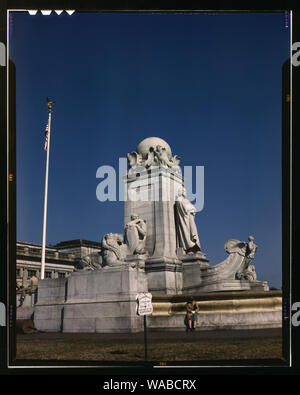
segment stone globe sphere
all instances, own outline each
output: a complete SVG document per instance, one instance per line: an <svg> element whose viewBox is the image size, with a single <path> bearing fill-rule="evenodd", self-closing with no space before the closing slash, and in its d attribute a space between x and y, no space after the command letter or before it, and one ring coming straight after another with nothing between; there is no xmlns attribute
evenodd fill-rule
<svg viewBox="0 0 300 395"><path fill-rule="evenodd" d="M171 149L168 143L162 139L158 137L149 137L140 142L138 146L137 147L137 153L142 155L143 158L145 158L151 147L154 149L159 145L166 149L166 151L169 157L173 156L172 155Z"/></svg>

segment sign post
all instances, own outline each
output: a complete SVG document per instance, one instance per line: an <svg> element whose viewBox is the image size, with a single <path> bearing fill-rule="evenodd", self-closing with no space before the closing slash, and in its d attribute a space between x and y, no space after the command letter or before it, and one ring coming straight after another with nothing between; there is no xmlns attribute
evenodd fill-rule
<svg viewBox="0 0 300 395"><path fill-rule="evenodd" d="M151 315L153 311L152 300L152 294L150 293L140 293L136 295L137 307L137 315L144 316L144 336L145 356L145 360L147 360L148 356L147 334L147 321L146 317L147 315Z"/></svg>
<svg viewBox="0 0 300 395"><path fill-rule="evenodd" d="M147 324L146 315L144 315L144 338L145 354L145 360L147 361L148 346L147 343Z"/></svg>

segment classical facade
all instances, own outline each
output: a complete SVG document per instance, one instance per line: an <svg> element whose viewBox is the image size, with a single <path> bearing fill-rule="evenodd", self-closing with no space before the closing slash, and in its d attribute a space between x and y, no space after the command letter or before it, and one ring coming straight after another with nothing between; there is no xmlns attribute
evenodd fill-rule
<svg viewBox="0 0 300 395"><path fill-rule="evenodd" d="M68 277L74 270L81 260L92 253L99 252L100 250L100 243L80 239L61 242L53 246L46 246L45 278L51 278L51 279ZM30 276L35 275L38 279L40 278L41 260L41 245L27 242L18 241L16 248L17 261L16 264L16 279L18 287L28 287Z"/></svg>

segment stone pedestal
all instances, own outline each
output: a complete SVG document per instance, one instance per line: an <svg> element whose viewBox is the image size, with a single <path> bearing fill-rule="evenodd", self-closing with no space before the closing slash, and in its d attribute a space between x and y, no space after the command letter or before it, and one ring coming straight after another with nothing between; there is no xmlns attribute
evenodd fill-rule
<svg viewBox="0 0 300 395"><path fill-rule="evenodd" d="M198 289L201 282L201 277L202 269L210 266L207 259L205 254L199 252L194 254L180 255L182 262L183 279L182 288L182 292L185 293L195 292L196 289Z"/></svg>
<svg viewBox="0 0 300 395"><path fill-rule="evenodd" d="M102 332L134 332L141 331L143 327L143 320L136 313L136 293L147 292L147 281L144 266L144 260L140 259L133 262L127 262L118 267L108 267L98 271L81 271L73 273L63 284L60 279L46 280L41 280L39 284L39 298L35 310L35 324L37 329L49 332Z"/></svg>
<svg viewBox="0 0 300 395"><path fill-rule="evenodd" d="M34 320L35 326L38 330L48 332L60 332L62 329L62 321L64 304L66 300L67 296L67 278L59 278L55 279L49 279L39 280L38 289L38 295L37 302L34 308Z"/></svg>
<svg viewBox="0 0 300 395"><path fill-rule="evenodd" d="M95 272L91 271L83 273L76 273L69 278L68 285L68 297L64 308L63 327L63 332L131 332L140 331L143 324L141 319L136 314L136 294L140 292L147 292L147 283L144 269L139 267L135 262L121 267L104 269Z"/></svg>
<svg viewBox="0 0 300 395"><path fill-rule="evenodd" d="M149 292L153 293L164 294L182 294L182 264L180 260L176 259L161 258L157 258L151 257L146 262L146 271L148 283L148 288Z"/></svg>

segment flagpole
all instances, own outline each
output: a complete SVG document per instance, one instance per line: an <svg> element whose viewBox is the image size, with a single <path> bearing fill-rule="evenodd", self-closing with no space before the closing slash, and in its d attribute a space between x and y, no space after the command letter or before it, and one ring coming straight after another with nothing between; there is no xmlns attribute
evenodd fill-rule
<svg viewBox="0 0 300 395"><path fill-rule="evenodd" d="M48 119L48 125L47 146L46 168L45 181L44 203L43 224L43 228L42 249L41 270L41 279L44 279L45 269L45 259L46 237L46 233L47 213L47 209L48 187L48 181L49 161L50 145L51 123L51 118L52 108L53 102L50 102L47 98L48 104L48 110L49 114Z"/></svg>

